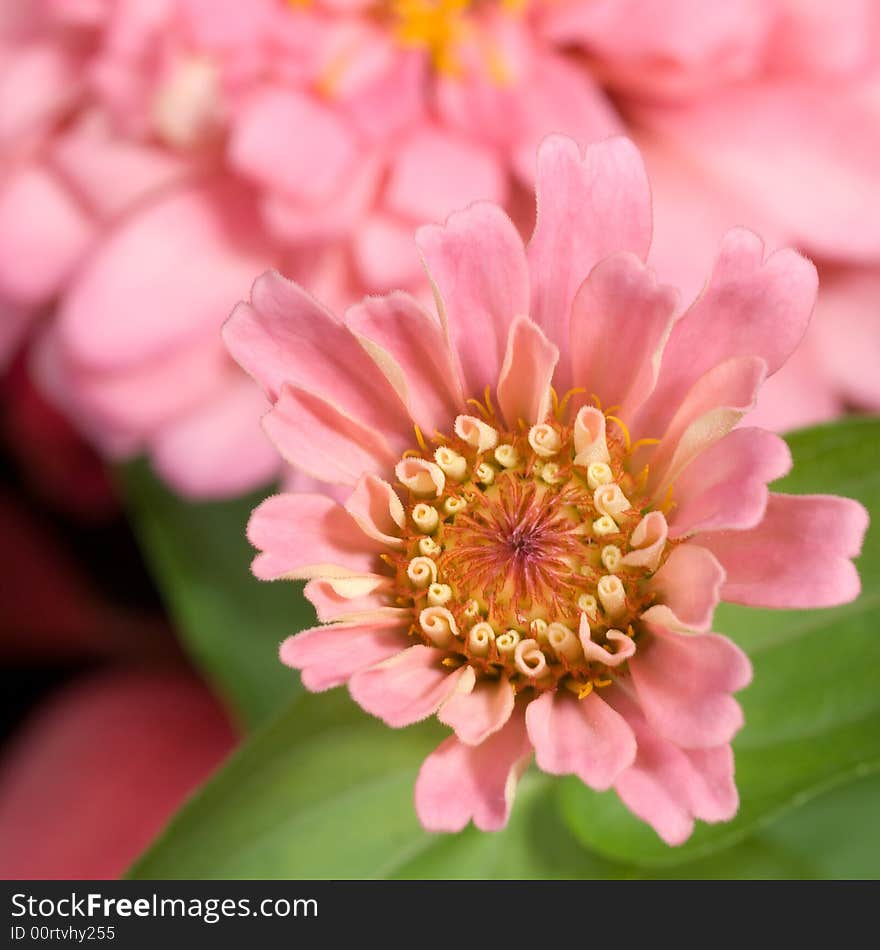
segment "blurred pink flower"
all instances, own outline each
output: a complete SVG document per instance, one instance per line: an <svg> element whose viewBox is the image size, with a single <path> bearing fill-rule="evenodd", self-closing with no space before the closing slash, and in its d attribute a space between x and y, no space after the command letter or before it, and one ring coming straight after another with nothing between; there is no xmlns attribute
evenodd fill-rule
<svg viewBox="0 0 880 950"><path fill-rule="evenodd" d="M877 307L865 288L876 282L880 254L880 110L866 80L877 58L877 10L870 0L732 0L724 4L672 0L659 6L648 0L500 0L472 5L465 0L248 0L3 0L0 7L0 310L7 350L31 317L58 299L58 318L42 348L37 371L54 397L107 452L117 456L145 450L176 489L192 495L223 495L265 482L278 473L278 461L252 422L261 398L225 359L215 331L252 274L273 265L341 306L367 291L392 286L416 289L423 278L409 236L416 221L435 220L479 197L504 204L527 231L534 150L546 132L564 132L585 143L625 129L639 139L653 176L658 223L652 261L693 298L722 232L736 223L757 226L771 243L794 243L835 265L837 291L788 374L777 378L776 422L791 423L831 415L846 401L880 406L874 375L848 371L851 353L867 363L879 341Z"/></svg>
<svg viewBox="0 0 880 950"><path fill-rule="evenodd" d="M457 831L471 820L487 831L505 826L517 779L534 750L539 768L553 774L575 774L595 790L614 787L625 803L672 845L689 837L695 820L726 821L738 810L730 742L743 720L732 695L751 680L750 662L735 644L709 630L717 600L781 608L824 606L856 598L860 581L851 560L859 551L868 516L858 503L838 497L769 494L766 486L791 466L786 443L766 430L734 427L751 407L766 376L780 369L805 332L816 292L815 268L795 251L781 250L766 257L761 239L741 228L725 234L706 289L681 317L676 293L644 264L651 236L650 189L636 148L626 139L612 138L581 153L572 140L551 136L538 151L537 225L526 249L510 219L494 204L478 203L418 232L418 244L436 288L439 320L403 292L367 298L339 320L276 271L262 276L225 326L226 345L274 404L263 425L286 461L319 479L354 487L344 506L319 494L277 494L255 509L249 527L258 578L308 578L306 590L324 625L290 637L280 655L314 691L347 683L354 700L394 728L435 714L456 731L425 761L416 785L416 808L429 830Z"/></svg>
<svg viewBox="0 0 880 950"><path fill-rule="evenodd" d="M102 879L119 877L150 842L184 800L232 750L236 736L224 712L200 682L179 672L109 672L93 675L65 689L42 706L21 729L0 761L0 879Z"/></svg>

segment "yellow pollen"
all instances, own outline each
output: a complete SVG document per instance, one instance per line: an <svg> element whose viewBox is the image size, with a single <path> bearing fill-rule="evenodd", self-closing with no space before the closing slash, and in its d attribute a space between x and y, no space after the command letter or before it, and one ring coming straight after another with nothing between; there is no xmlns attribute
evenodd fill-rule
<svg viewBox="0 0 880 950"><path fill-rule="evenodd" d="M390 5L394 24L394 35L403 46L425 50L430 54L433 65L439 72L454 75L462 71L456 55L456 47L467 34L468 24L465 14L470 4L470 0L392 0Z"/></svg>

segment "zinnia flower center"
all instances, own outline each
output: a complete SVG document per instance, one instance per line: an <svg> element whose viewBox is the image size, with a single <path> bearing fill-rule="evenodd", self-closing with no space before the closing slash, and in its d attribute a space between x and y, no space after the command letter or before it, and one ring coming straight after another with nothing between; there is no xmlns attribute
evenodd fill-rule
<svg viewBox="0 0 880 950"><path fill-rule="evenodd" d="M470 664L479 676L507 675L517 688L553 689L561 682L581 695L611 682L607 673L632 655L641 632L638 619L654 598L645 584L669 555L665 517L658 511L652 515L642 497L646 473L634 477L627 468L634 452L624 422L591 406L582 408L571 425L563 422L565 400L552 421L507 432L498 426L489 397L477 416L458 416L452 434L436 434L430 444L418 433L419 449L406 452L395 470L403 490L405 518L402 549L384 557L394 571L394 604L413 609L411 633L427 644L447 651L446 665Z"/></svg>

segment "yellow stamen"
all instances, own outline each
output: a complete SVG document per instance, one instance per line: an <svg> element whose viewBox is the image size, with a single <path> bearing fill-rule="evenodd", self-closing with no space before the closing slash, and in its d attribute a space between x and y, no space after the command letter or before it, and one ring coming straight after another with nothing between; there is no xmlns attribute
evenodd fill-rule
<svg viewBox="0 0 880 950"><path fill-rule="evenodd" d="M466 399L466 404L470 405L474 407L488 420L490 417L488 413L486 408L480 401L473 398Z"/></svg>
<svg viewBox="0 0 880 950"><path fill-rule="evenodd" d="M495 411L490 392L490 388L489 384L487 384L484 391L484 398L486 406L487 407L491 417L494 418L495 416Z"/></svg>
<svg viewBox="0 0 880 950"><path fill-rule="evenodd" d="M425 441L422 433L418 425L414 424L413 426L417 442L422 450L423 451L429 450Z"/></svg>
<svg viewBox="0 0 880 950"><path fill-rule="evenodd" d="M593 681L587 681L578 689L577 696L578 699L581 700L585 699L593 690Z"/></svg>
<svg viewBox="0 0 880 950"><path fill-rule="evenodd" d="M631 451L635 452L638 448L644 445L654 445L659 444L661 440L656 438L642 438L633 443L632 446Z"/></svg>
<svg viewBox="0 0 880 950"><path fill-rule="evenodd" d="M606 419L615 422L621 430L625 439L626 451L631 452L631 437L628 428L622 420L617 416L606 413Z"/></svg>
<svg viewBox="0 0 880 950"><path fill-rule="evenodd" d="M568 390L561 401L556 408L557 416L561 419L571 398L575 396L587 392L583 387L575 387Z"/></svg>

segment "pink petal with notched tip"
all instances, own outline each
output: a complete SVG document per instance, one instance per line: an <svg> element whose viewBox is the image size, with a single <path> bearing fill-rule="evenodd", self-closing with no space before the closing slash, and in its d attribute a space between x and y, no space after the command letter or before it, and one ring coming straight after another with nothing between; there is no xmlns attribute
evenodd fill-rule
<svg viewBox="0 0 880 950"><path fill-rule="evenodd" d="M651 607L642 615L645 619L672 624L677 628L701 631L707 630L711 624L715 607L721 598L725 572L718 560L710 551L698 544L688 543L674 547L664 564L650 580L648 590L654 593L660 602Z"/></svg>
<svg viewBox="0 0 880 950"><path fill-rule="evenodd" d="M602 790L609 788L623 769L632 764L636 753L636 743L632 731L623 718L593 692L581 700L563 689L555 692L546 692L528 704L526 715L528 734L535 749L537 765L544 771L556 775L574 774L593 789Z"/></svg>
<svg viewBox="0 0 880 950"><path fill-rule="evenodd" d="M515 696L512 685L506 677L500 676L496 681L485 679L478 681L472 692L455 694L444 703L438 714L439 720L454 729L459 740L467 745L476 746L482 743L505 726L514 711Z"/></svg>
<svg viewBox="0 0 880 950"><path fill-rule="evenodd" d="M331 484L353 485L364 472L386 473L393 464L396 456L382 433L359 423L344 413L335 405L299 387L285 385L269 413L263 417L263 428L276 447L277 452L291 465L315 478Z"/></svg>
<svg viewBox="0 0 880 950"><path fill-rule="evenodd" d="M651 228L650 192L643 164L635 145L623 138L613 138L588 147L583 154L572 140L553 134L543 141L538 152L536 196L537 220L527 251L531 284L531 307L526 311L552 341L564 349L568 344L571 305L578 288L601 259L620 251L630 251L643 260L650 244ZM565 372L559 386L563 392L570 386L567 367L560 367Z"/></svg>
<svg viewBox="0 0 880 950"><path fill-rule="evenodd" d="M172 488L185 498L226 498L267 485L278 476L280 469L278 453L259 426L258 417L266 408L266 398L250 381L243 377L230 382L210 400L164 425L149 441L154 468Z"/></svg>
<svg viewBox="0 0 880 950"><path fill-rule="evenodd" d="M868 514L862 505L853 500L834 496L816 495L795 496L771 493L763 520L753 529L702 534L698 540L719 559L728 575L721 594L725 600L755 606L782 608L835 606L855 599L860 591L859 574L850 559L859 554L868 522Z"/></svg>
<svg viewBox="0 0 880 950"><path fill-rule="evenodd" d="M505 358L500 373L496 391L499 407L511 430L515 430L519 420L529 425L545 421L551 405L551 380L560 355L557 347L548 341L538 326L526 317L517 317L510 330Z"/></svg>
<svg viewBox="0 0 880 950"><path fill-rule="evenodd" d="M477 828L484 831L498 831L506 825L512 806L518 780L531 758L531 748L521 710L514 713L503 728L478 745L470 746L451 736L429 755L422 765L415 785L415 805L420 821L427 830L438 832L459 832L472 820Z"/></svg>
<svg viewBox="0 0 880 950"><path fill-rule="evenodd" d="M771 433L758 428L741 428L733 431L695 458L678 478L674 488L676 504L670 514L670 536L676 539L699 532L721 529L740 529L754 527L763 518L768 496L767 484L786 474L791 469L791 454L784 441Z"/></svg>
<svg viewBox="0 0 880 950"><path fill-rule="evenodd" d="M727 745L706 749L683 749L659 735L649 726L636 702L618 690L607 699L626 719L636 736L638 752L634 763L619 776L613 787L628 809L652 826L666 843L674 846L683 843L692 833L695 818L710 822L730 820L737 812L739 801L734 779L734 760L731 747Z"/></svg>
<svg viewBox="0 0 880 950"><path fill-rule="evenodd" d="M674 288L658 283L655 274L634 254L624 252L605 259L596 266L578 290L572 305L570 340L572 379L589 392L600 394L603 405L618 405L624 419L642 404L653 388L659 366L659 352L677 306L677 293Z"/></svg>
<svg viewBox="0 0 880 950"><path fill-rule="evenodd" d="M368 297L345 312L345 322L392 384L406 406L413 421L429 434L447 429L449 424L465 407L452 355L439 322L424 311L415 299L402 292L394 292L384 297Z"/></svg>
<svg viewBox="0 0 880 950"><path fill-rule="evenodd" d="M349 621L309 629L287 638L280 646L280 658L283 663L301 671L303 684L311 691L320 692L343 684L359 671L398 654L407 647L406 631L408 622L405 616L397 616L385 609L362 615Z"/></svg>
<svg viewBox="0 0 880 950"><path fill-rule="evenodd" d="M628 662L639 703L647 720L658 734L684 748L710 748L728 743L743 724L742 711L730 694L748 685L753 674L748 658L733 642L716 634L678 634L655 624L647 624L651 636L640 642L636 655Z"/></svg>
<svg viewBox="0 0 880 950"><path fill-rule="evenodd" d="M461 371L462 386L466 397L480 397L486 385L496 386L506 348L509 329L515 317L529 313L529 273L521 238L507 215L494 205L479 203L466 210L452 213L444 226L423 226L417 233L417 242L424 257L426 268L439 293L448 334Z"/></svg>
<svg viewBox="0 0 880 950"><path fill-rule="evenodd" d="M470 667L462 666L452 672L441 664L445 652L423 645L416 645L377 665L359 672L349 681L349 690L354 700L364 709L394 728L406 726L431 716L456 690L473 688L474 674Z"/></svg>
<svg viewBox="0 0 880 950"><path fill-rule="evenodd" d="M704 374L735 357L761 357L767 364L768 375L777 372L804 336L816 297L817 277L814 265L792 250L777 251L765 259L763 242L754 233L738 227L725 235L710 279L702 295L675 325L664 348L657 386L640 416L639 426L657 432L667 424L693 384Z"/></svg>
<svg viewBox="0 0 880 950"><path fill-rule="evenodd" d="M0 186L0 295L20 306L42 304L59 290L60 286L68 277L93 238L93 224L87 212L59 179L47 169L35 165L24 167L8 176Z"/></svg>
<svg viewBox="0 0 880 950"><path fill-rule="evenodd" d="M264 274L253 283L250 304L239 304L223 328L223 338L231 354L249 374L259 381L272 399L277 397L284 383L303 388L330 402L362 424L375 427L386 436L399 436L403 448L409 447L411 430L407 413L392 387L375 369L375 365L358 343L353 334L300 286L275 271Z"/></svg>
<svg viewBox="0 0 880 950"><path fill-rule="evenodd" d="M318 494L279 494L266 499L252 513L247 529L248 538L261 553L254 559L252 570L260 580L271 580L288 576L304 579L320 575L341 577L372 573L376 566L378 554L385 550L385 546L366 536L349 513L334 500Z"/></svg>

